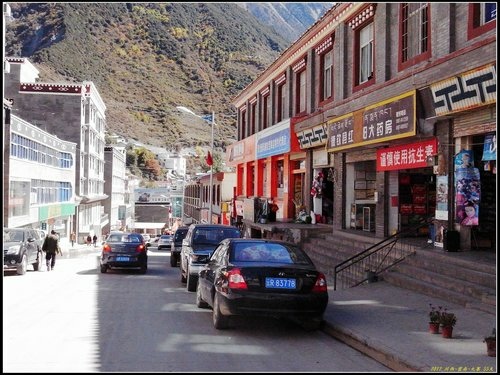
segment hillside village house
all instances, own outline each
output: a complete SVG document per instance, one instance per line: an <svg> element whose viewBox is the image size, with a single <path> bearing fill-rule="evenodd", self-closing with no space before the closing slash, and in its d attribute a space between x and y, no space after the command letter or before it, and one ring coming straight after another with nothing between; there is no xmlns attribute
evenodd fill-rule
<svg viewBox="0 0 500 375"><path fill-rule="evenodd" d="M356 3L337 3L295 42L270 66L232 100L238 115L237 142L229 147L226 154L227 164L237 169L236 204L243 208L248 200L267 200L278 205L277 221L294 221L300 205L336 231L358 233L383 238L430 218L436 219L431 229L421 228L417 234L426 239L431 234L435 246L446 247L445 232L459 232L461 249L482 248L496 250L496 3ZM477 209L479 225L462 225L464 206L461 189L464 182L480 191L480 198L467 191L465 199ZM463 167L457 163L465 152L470 158L471 164ZM250 216L245 223L251 227L257 227Z"/></svg>

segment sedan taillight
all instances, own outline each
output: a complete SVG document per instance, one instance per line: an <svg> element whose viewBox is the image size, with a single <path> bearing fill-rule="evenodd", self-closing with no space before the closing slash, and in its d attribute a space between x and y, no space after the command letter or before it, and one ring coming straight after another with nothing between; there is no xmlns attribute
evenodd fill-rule
<svg viewBox="0 0 500 375"><path fill-rule="evenodd" d="M142 244L141 244L137 246L136 251L139 252L144 252L146 250L146 246Z"/></svg>
<svg viewBox="0 0 500 375"><path fill-rule="evenodd" d="M327 284L325 275L322 273L318 273L315 283L312 289L312 292L326 292L327 290Z"/></svg>
<svg viewBox="0 0 500 375"><path fill-rule="evenodd" d="M231 289L248 289L246 282L242 274L241 273L240 269L236 268L235 268L227 272L226 273L226 277L228 281L228 287Z"/></svg>
<svg viewBox="0 0 500 375"><path fill-rule="evenodd" d="M103 251L106 252L111 252L111 248L108 244L104 244L106 245L103 245Z"/></svg>

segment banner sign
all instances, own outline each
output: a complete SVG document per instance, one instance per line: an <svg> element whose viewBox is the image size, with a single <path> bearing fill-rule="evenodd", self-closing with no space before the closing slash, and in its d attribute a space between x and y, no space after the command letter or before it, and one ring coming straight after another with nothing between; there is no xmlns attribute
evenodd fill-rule
<svg viewBox="0 0 500 375"><path fill-rule="evenodd" d="M427 167L427 157L432 156L437 154L437 138L433 138L428 140L408 144L385 148L377 150L376 171L385 171L405 169L410 169Z"/></svg>
<svg viewBox="0 0 500 375"><path fill-rule="evenodd" d="M413 90L406 93L375 104L356 111L328 121L328 129L327 148L329 152L335 152L344 149L401 138L412 136L416 135L416 91Z"/></svg>

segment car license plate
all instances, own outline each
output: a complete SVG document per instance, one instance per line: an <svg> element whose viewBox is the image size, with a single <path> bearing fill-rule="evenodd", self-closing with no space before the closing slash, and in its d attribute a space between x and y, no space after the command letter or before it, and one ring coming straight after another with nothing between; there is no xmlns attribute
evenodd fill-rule
<svg viewBox="0 0 500 375"><path fill-rule="evenodd" d="M265 280L265 287L267 288L288 289L296 289L296 279L288 278L271 278L267 277Z"/></svg>
<svg viewBox="0 0 500 375"><path fill-rule="evenodd" d="M128 262L129 261L129 257L118 256L116 259L116 261Z"/></svg>

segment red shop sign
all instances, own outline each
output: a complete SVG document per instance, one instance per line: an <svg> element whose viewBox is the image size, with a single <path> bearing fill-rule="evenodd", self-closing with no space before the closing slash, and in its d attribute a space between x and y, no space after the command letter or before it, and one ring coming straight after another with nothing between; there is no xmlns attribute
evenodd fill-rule
<svg viewBox="0 0 500 375"><path fill-rule="evenodd" d="M428 166L427 161L427 156L433 156L437 154L437 138L433 138L428 140L386 148L380 149L377 152L377 171L384 171L406 169L420 168Z"/></svg>

